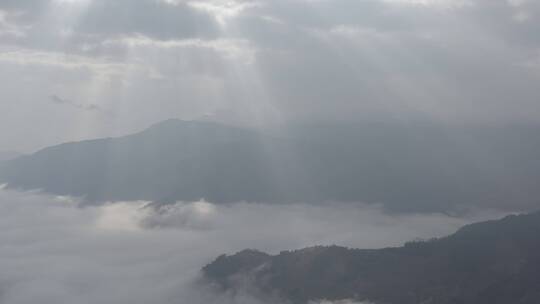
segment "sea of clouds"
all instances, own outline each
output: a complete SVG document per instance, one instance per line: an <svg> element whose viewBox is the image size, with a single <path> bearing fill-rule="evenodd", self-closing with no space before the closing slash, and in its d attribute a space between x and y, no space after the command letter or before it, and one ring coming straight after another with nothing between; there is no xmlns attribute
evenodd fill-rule
<svg viewBox="0 0 540 304"><path fill-rule="evenodd" d="M454 217L438 214L387 215L377 206L365 206L338 204L311 206L307 204L273 205L239 203L227 205L215 205L204 201L183 203L157 209L149 206L147 202L122 202L100 206L80 207L76 199L43 195L37 192L17 192L1 188L0 196L0 304L114 303L118 304L215 303L254 304L265 302L253 295L222 293L200 283L200 268L222 253L233 253L246 248L257 249L271 253L315 245L339 245L364 248L395 246L417 238L429 238L447 234L470 222L501 216L496 212L481 212L463 217Z"/></svg>

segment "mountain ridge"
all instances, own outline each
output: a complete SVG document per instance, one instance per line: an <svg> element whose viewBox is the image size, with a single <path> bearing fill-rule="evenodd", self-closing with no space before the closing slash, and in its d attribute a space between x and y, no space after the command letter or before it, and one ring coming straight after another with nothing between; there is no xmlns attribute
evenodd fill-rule
<svg viewBox="0 0 540 304"><path fill-rule="evenodd" d="M223 289L264 294L278 294L284 302L303 303L320 300L346 300L368 301L378 304L406 304L431 303L444 304L463 303L488 304L508 303L531 304L540 302L540 211L530 214L508 216L502 219L467 225L448 237L422 242L410 242L401 247L377 249L353 249L336 246L318 246L292 251L284 251L274 256L256 251L243 251L230 256L223 255L201 269L206 281Z"/></svg>
<svg viewBox="0 0 540 304"><path fill-rule="evenodd" d="M166 203L204 199L216 203L226 203L242 201L268 203L288 203L301 202L324 203L336 201L344 202L381 203L387 210L399 212L458 212L463 208L483 206L513 210L530 210L538 205L540 173L540 136L540 127L523 126L506 129L447 129L424 124L414 125L376 124L301 126L275 132L271 130L260 131L210 122L184 121L172 119L154 125L137 133L116 138L105 138L62 144L42 149L36 153L3 163L0 167L0 182L19 189L41 189L48 193L83 197L86 202L98 204L107 201L144 200Z"/></svg>

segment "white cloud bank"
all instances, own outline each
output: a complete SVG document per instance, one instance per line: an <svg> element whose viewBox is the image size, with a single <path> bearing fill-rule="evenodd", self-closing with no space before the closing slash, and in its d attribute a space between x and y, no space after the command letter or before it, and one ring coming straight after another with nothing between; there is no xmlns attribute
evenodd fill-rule
<svg viewBox="0 0 540 304"><path fill-rule="evenodd" d="M77 208L75 201L68 198L48 197L33 193L21 193L0 189L0 304L51 303L125 303L136 304L191 303L239 303L248 304L259 303L255 299L246 295L221 295L195 287L200 268L221 253L232 253L245 248L255 248L271 252L317 244L335 244L358 247L377 247L400 244L416 237L430 237L450 233L465 223L485 217L497 217L493 214L467 218L452 218L441 215L409 215L396 217L384 214L376 207L332 206L311 207L306 205L274 206L239 204L217 206L204 202L180 204L157 211L145 207L145 202L120 203L98 207Z"/></svg>

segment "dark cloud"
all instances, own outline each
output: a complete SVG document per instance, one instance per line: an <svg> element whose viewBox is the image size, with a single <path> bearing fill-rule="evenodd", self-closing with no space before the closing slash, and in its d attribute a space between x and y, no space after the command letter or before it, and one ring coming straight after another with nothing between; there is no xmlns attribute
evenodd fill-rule
<svg viewBox="0 0 540 304"><path fill-rule="evenodd" d="M51 2L48 0L4 0L0 2L0 9L5 10L18 12L27 15L33 15L41 13L49 4Z"/></svg>
<svg viewBox="0 0 540 304"><path fill-rule="evenodd" d="M91 2L74 28L75 32L91 35L110 36L121 36L139 34L158 39L166 40L171 39L199 38L203 39L214 38L218 35L219 29L212 17L205 13L197 11L184 3L173 5L168 4L164 1L148 0L133 1L129 0L110 1L106 0L96 0Z"/></svg>
<svg viewBox="0 0 540 304"><path fill-rule="evenodd" d="M126 0L110 1L106 0L78 1L47 0L41 1L33 1L29 0L17 1L6 0L0 3L0 9L15 12L39 24L51 9L62 10L69 10L74 13L82 6L84 11L79 13L78 19L71 25L76 34L107 37L113 35L127 35L137 33L162 39L177 39L193 37L216 37L218 30L216 23L208 14L195 10L183 2L171 6L166 1L150 0L140 0L132 1ZM37 31L41 31L45 28L36 28Z"/></svg>

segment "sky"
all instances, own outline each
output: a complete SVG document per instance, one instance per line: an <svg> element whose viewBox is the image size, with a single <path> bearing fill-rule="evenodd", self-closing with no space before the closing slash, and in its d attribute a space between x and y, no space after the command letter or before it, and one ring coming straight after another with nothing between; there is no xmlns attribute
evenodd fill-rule
<svg viewBox="0 0 540 304"><path fill-rule="evenodd" d="M495 212L483 212L459 218L435 214L387 215L378 206L354 205L315 206L304 204L281 206L236 203L224 207L204 202L180 202L162 211L143 207L147 202L124 202L99 206L80 208L76 199L43 195L36 192L15 192L0 188L0 302L4 304L29 304L38 302L43 304L72 303L164 304L173 303L208 304L280 304L248 293L222 293L200 282L200 268L224 253L231 254L246 248L254 248L275 254L282 250L289 250L317 244L324 245L334 244L364 248L396 246L408 241L445 235L470 222L502 216ZM354 304L347 302L339 302L335 304Z"/></svg>
<svg viewBox="0 0 540 304"><path fill-rule="evenodd" d="M450 124L484 124L539 123L540 105L537 88L540 78L540 2L533 0L113 0L0 0L0 150L30 152L60 142L132 133L159 121L170 118L213 120L254 126L329 121L359 121L370 120L403 122L427 120Z"/></svg>

